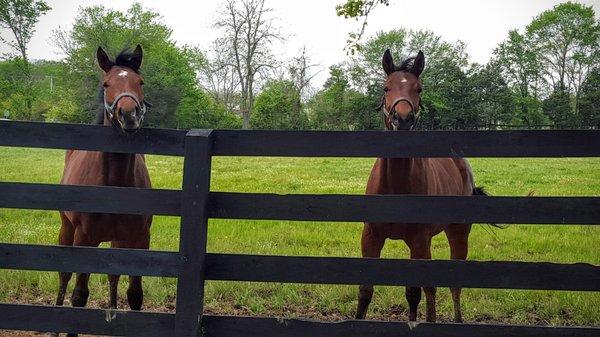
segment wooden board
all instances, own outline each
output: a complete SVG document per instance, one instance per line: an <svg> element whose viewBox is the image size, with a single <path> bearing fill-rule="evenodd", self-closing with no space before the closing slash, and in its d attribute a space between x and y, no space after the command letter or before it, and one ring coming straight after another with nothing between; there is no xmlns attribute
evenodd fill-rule
<svg viewBox="0 0 600 337"><path fill-rule="evenodd" d="M174 277L178 276L181 260L178 253L128 249L116 249L81 247L50 246L13 244L0 244L0 269L30 270L45 271L93 273L121 275L152 276Z"/></svg>
<svg viewBox="0 0 600 337"><path fill-rule="evenodd" d="M222 280L327 284L345 284L358 285L362 284L408 286L462 287L469 288L560 290L600 291L600 266L580 263L576 264L566 264L527 262L494 262L431 260L366 259L358 258L267 256L257 255L207 254L206 278L212 280Z"/></svg>
<svg viewBox="0 0 600 337"><path fill-rule="evenodd" d="M474 196L427 196L405 195L286 195L255 193L236 193L212 192L210 200L210 218L319 221L345 221L393 223L487 223L510 224L600 224L600 197L496 197Z"/></svg>

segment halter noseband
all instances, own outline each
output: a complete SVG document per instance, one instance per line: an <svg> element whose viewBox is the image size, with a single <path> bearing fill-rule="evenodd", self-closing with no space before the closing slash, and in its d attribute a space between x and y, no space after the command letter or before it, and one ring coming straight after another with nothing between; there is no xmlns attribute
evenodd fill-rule
<svg viewBox="0 0 600 337"><path fill-rule="evenodd" d="M404 102L408 103L411 108L409 118L414 119L414 123L411 125L410 130L414 129L417 124L419 120L420 115L419 113L422 106L421 102L419 102L419 109L416 111L415 106L412 101L404 97L400 97L395 100L388 111L386 103L386 97L384 93L381 104L377 110L383 109L382 110L384 117L388 119L394 131L398 130L400 124L399 119L395 112L395 108L400 102Z"/></svg>
<svg viewBox="0 0 600 337"><path fill-rule="evenodd" d="M104 102L105 113L110 121L116 126L114 119L115 113L115 109L119 101L124 98L127 97L131 98L136 104L135 110L141 114L139 118L139 125L141 125L145 116L147 109L152 107L152 104L151 104L145 100L140 100L134 93L128 92L124 92L118 95L114 100L112 104L108 104L106 97L106 91L104 91L103 98Z"/></svg>

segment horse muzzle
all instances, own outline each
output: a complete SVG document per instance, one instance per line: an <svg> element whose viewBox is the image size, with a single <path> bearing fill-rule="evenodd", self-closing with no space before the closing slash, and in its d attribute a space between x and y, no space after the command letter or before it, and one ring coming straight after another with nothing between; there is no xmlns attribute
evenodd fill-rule
<svg viewBox="0 0 600 337"><path fill-rule="evenodd" d="M416 126L418 119L418 111L415 110L415 106L409 99L405 98L399 98L394 101L389 109L385 105L385 101L383 104L383 111L388 120L391 125L393 130L401 130L405 131L412 130ZM397 106L401 103L406 103L410 108L409 112L405 116L401 116L396 110Z"/></svg>
<svg viewBox="0 0 600 337"><path fill-rule="evenodd" d="M120 127L123 131L131 133L138 131L141 127L147 110L152 105L142 99L141 101L134 93L125 92L118 95L111 104L108 104L106 100L106 94L104 98L105 113L114 125ZM134 108L130 111L126 111L121 107L117 107L119 101L126 97L132 99L134 103Z"/></svg>
<svg viewBox="0 0 600 337"><path fill-rule="evenodd" d="M118 113L116 118L120 127L126 132L132 133L137 131L141 128L144 116L140 112L137 106L134 111L124 111L123 109L119 109L119 113Z"/></svg>

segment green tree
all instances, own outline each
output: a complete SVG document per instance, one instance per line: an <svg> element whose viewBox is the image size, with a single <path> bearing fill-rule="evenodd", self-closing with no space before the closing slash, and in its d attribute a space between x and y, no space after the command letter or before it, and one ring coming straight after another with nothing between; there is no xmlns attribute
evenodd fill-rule
<svg viewBox="0 0 600 337"><path fill-rule="evenodd" d="M14 39L8 39L0 36L0 42L4 43L19 54L15 61L20 71L20 81L24 83L23 90L17 94L25 98L25 109L29 112L32 107L34 99L32 87L33 83L31 75L31 67L27 52L27 47L35 31L35 26L41 16L48 12L51 8L47 5L45 1L21 0L0 0L0 27L11 30ZM22 116L29 120L31 116Z"/></svg>
<svg viewBox="0 0 600 337"><path fill-rule="evenodd" d="M577 114L579 88L593 67L600 59L600 25L596 19L593 8L578 3L566 2L556 6L551 10L545 11L536 17L526 28L538 56L543 66L542 69L546 79L553 91L562 93L563 91L575 93L574 100L575 114Z"/></svg>
<svg viewBox="0 0 600 337"><path fill-rule="evenodd" d="M580 101L580 110L579 110L582 126L593 128L600 129L600 68L595 68L590 74L582 85Z"/></svg>
<svg viewBox="0 0 600 337"><path fill-rule="evenodd" d="M507 40L503 41L494 51L493 63L499 67L503 76L514 92L515 108L517 109L516 118L512 121L517 124L521 124L531 127L534 125L542 124L543 116L540 109L541 102L539 101L539 97L541 77L541 67L537 51L533 47L533 43L527 35L520 34L517 30L510 30Z"/></svg>
<svg viewBox="0 0 600 337"><path fill-rule="evenodd" d="M323 89L316 94L307 104L311 127L315 129L328 130L371 130L383 128L382 116L380 112L374 110L381 103L381 85L369 86L364 93L351 87L346 69L339 65L330 67L330 76L326 82Z"/></svg>
<svg viewBox="0 0 600 337"><path fill-rule="evenodd" d="M182 98L191 95L197 88L196 74L192 66L194 61L186 51L177 47L171 37L171 29L161 22L162 18L158 13L145 9L139 4L133 4L125 13L100 6L82 8L71 30L59 30L55 32L55 42L67 54L66 63L68 64L71 87L81 114L75 120L91 120L98 110L99 71L94 56L98 45L115 54L119 51L138 44L144 47L144 62L141 69L145 84L146 99L155 105L147 116L146 125L172 127L177 125L176 113Z"/></svg>
<svg viewBox="0 0 600 337"><path fill-rule="evenodd" d="M294 83L286 80L272 81L267 84L261 93L257 96L250 122L251 127L257 129L301 130L308 128L308 118L303 110L297 111L297 103L299 100L299 93Z"/></svg>
<svg viewBox="0 0 600 337"><path fill-rule="evenodd" d="M330 66L330 76L324 85L324 89L316 94L309 103L309 118L311 122L312 128L324 130L336 130L343 129L346 119L344 115L346 112L344 108L345 93L349 88L349 80L342 67L338 65Z"/></svg>
<svg viewBox="0 0 600 337"><path fill-rule="evenodd" d="M470 88L469 107L471 113L477 116L478 124L493 128L498 125L509 124L514 120L514 103L513 96L497 64L490 63L484 67L476 66L471 72L468 80Z"/></svg>
<svg viewBox="0 0 600 337"><path fill-rule="evenodd" d="M200 89L188 90L181 100L176 113L177 123L177 127L186 129L197 128L235 129L241 128L241 118L228 110L223 105L216 102L213 98Z"/></svg>
<svg viewBox="0 0 600 337"><path fill-rule="evenodd" d="M558 87L552 92L548 98L543 101L542 106L542 110L548 117L556 128L572 128L577 126L576 116L573 113L571 106L570 94L564 89Z"/></svg>

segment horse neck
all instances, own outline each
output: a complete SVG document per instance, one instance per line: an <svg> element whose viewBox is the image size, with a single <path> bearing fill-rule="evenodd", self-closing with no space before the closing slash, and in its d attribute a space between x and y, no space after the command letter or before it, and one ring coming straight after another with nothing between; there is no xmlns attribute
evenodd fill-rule
<svg viewBox="0 0 600 337"><path fill-rule="evenodd" d="M103 170L105 182L109 186L119 186L132 187L135 183L135 178L136 154L124 153L120 153L102 152ZM112 127L112 123L105 116L103 125Z"/></svg>

